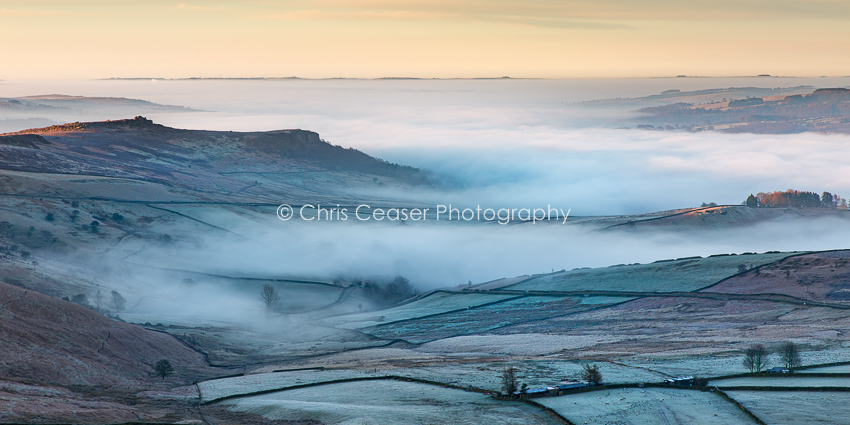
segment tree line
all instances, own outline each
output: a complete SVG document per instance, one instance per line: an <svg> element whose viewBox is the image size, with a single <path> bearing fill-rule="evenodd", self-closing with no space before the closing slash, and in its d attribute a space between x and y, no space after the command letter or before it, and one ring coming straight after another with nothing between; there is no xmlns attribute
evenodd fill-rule
<svg viewBox="0 0 850 425"><path fill-rule="evenodd" d="M408 279L399 275L389 281L371 280L355 280L349 284L358 287L361 289L363 295L372 302L375 306L383 308L392 306L418 294L418 290L412 285ZM281 297L277 290L271 285L265 284L261 289L259 296L260 304L265 313L269 316L281 313L285 313L284 308L281 302ZM340 281L335 279L335 283L343 283ZM362 305L360 307L362 311Z"/></svg>
<svg viewBox="0 0 850 425"><path fill-rule="evenodd" d="M810 208L836 208L847 209L847 200L838 195L826 191L819 195L814 192L793 190L793 188L786 191L776 191L768 193L761 192L756 195L750 194L743 203L750 207L763 207L782 208L787 207Z"/></svg>
<svg viewBox="0 0 850 425"><path fill-rule="evenodd" d="M69 297L67 296L62 298L62 299L93 310L105 315L110 316L110 311L103 307L106 305L103 301L103 297L99 285L96 290L96 294L94 299L95 305L91 304L87 295L83 293L77 294ZM124 311L126 307L127 301L119 292L112 290L108 306L109 305L114 308L115 313L120 313Z"/></svg>
<svg viewBox="0 0 850 425"><path fill-rule="evenodd" d="M769 358L772 353L762 344L754 344L744 350L744 357L742 361L743 366L751 372L761 372L767 369L770 362ZM780 364L790 372L801 365L801 361L799 352L800 350L798 345L790 341L786 341L780 345L776 351Z"/></svg>

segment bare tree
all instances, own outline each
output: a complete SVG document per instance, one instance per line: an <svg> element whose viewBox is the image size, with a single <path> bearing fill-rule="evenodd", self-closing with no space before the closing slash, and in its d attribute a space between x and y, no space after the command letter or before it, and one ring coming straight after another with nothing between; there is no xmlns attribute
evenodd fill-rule
<svg viewBox="0 0 850 425"><path fill-rule="evenodd" d="M168 360L163 359L158 361L155 365L154 368L156 375L161 377L163 380L168 376L172 375L174 370L171 364Z"/></svg>
<svg viewBox="0 0 850 425"><path fill-rule="evenodd" d="M517 389L518 382L517 381L515 368L511 367L506 367L508 368L503 369L501 374L502 392L507 395L513 394Z"/></svg>
<svg viewBox="0 0 850 425"><path fill-rule="evenodd" d="M799 354L799 347L794 342L788 341L780 346L779 354L780 360L787 369L791 372L797 367L801 366L801 360Z"/></svg>
<svg viewBox="0 0 850 425"><path fill-rule="evenodd" d="M117 313L123 311L126 306L126 300L121 294L114 290L111 291L113 305Z"/></svg>
<svg viewBox="0 0 850 425"><path fill-rule="evenodd" d="M581 379L591 384L597 385L602 382L602 375L597 365L595 364L592 365L588 363L586 365L585 363L581 372Z"/></svg>
<svg viewBox="0 0 850 425"><path fill-rule="evenodd" d="M760 372L767 368L768 358L767 360L768 353L763 344L754 344L744 350L744 359L742 360L743 366L751 372Z"/></svg>
<svg viewBox="0 0 850 425"><path fill-rule="evenodd" d="M269 284L264 284L260 294L260 299L263 307L267 314L270 314L279 310L280 306L280 296L276 290Z"/></svg>

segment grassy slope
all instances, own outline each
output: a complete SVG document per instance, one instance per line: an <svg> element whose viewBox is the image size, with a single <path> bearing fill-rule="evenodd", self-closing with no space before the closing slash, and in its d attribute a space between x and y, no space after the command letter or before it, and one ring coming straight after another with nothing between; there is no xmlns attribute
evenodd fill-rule
<svg viewBox="0 0 850 425"><path fill-rule="evenodd" d="M169 359L180 372L177 377L182 381L189 382L198 377L213 374L205 365L202 356L168 335L150 331L138 326L122 323L75 304L9 285L0 283L0 320L3 337L0 341L0 352L4 353L3 361L7 367L0 369L0 378L62 385L107 386L118 385L133 386L153 379L153 364L162 359Z"/></svg>

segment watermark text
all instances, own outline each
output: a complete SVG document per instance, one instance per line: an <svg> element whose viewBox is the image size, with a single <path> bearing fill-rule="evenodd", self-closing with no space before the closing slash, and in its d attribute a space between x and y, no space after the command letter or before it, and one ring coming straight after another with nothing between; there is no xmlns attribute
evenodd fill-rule
<svg viewBox="0 0 850 425"><path fill-rule="evenodd" d="M454 207L450 204L446 205L440 204L436 205L432 208L373 207L366 204L362 204L355 207L337 205L332 207L308 204L295 208L286 204L281 204L277 209L277 217L283 221L288 221L294 217L303 221L358 221L362 222L399 221L429 221L494 222L504 225L514 222L559 222L565 225L571 211L553 207L549 205L545 208L488 208L478 205L474 207Z"/></svg>

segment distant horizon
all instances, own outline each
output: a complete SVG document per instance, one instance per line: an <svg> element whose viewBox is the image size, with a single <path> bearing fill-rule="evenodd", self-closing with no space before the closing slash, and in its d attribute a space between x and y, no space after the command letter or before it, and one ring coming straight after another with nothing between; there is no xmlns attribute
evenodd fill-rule
<svg viewBox="0 0 850 425"><path fill-rule="evenodd" d="M0 78L0 81L108 81L112 80L125 81L140 81L149 80L172 81L213 80L265 80L269 81L280 80L365 80L369 81L394 80L440 80L444 81L449 80L555 80L643 80L666 79L736 79L743 78L766 79L770 78L783 79L849 78L850 75L783 75L761 74L759 75L680 75L658 76L642 76L578 77L516 77L512 76L442 77L391 76L375 77L328 77L276 76L255 77L249 76L215 77L192 76L184 77L163 77L159 76L141 77L113 77L91 78Z"/></svg>

